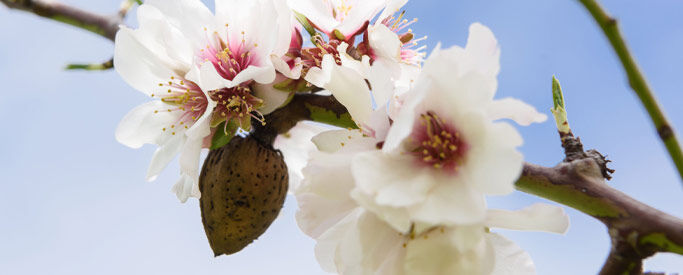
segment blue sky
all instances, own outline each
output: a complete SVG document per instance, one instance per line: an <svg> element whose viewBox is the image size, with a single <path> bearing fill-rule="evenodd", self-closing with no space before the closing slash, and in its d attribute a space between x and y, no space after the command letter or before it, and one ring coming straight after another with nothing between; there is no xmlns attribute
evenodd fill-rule
<svg viewBox="0 0 683 275"><path fill-rule="evenodd" d="M0 202L0 274L322 274L313 256L313 241L300 232L292 218L296 208L293 198L289 197L281 216L264 236L239 254L227 257L213 258L202 228L197 200L181 205L169 190L177 177L177 165L173 164L153 184L143 181L154 148L150 145L135 151L117 143L113 133L118 122L131 108L148 100L145 96L126 85L115 72L67 72L62 69L69 62L105 61L112 55L113 43L94 35L30 15L0 8L0 78L2 85L0 101L0 171L3 177L3 198ZM475 0L461 1L414 0L406 6L409 16L420 18L412 29L418 34L427 34L430 50L439 40L444 46L465 45L469 23L480 22L490 27L499 39L502 49L499 97L513 96L522 99L548 114L551 103L550 85L554 73L563 85L572 127L588 148L597 148L612 159L611 167L616 169L612 186L646 203L680 217L683 213L681 182L643 109L630 89L614 54L595 24L575 0L529 1ZM683 2L667 0L646 1L613 0L602 2L618 19L631 48L676 129L683 129L683 95L680 81L683 70ZM535 260L539 274L594 274L600 268L609 249L607 233L600 223L567 207L572 223L565 236L539 233L500 231L529 252ZM519 129L526 141L521 150L529 162L551 166L563 158L553 123L547 122ZM659 255L646 262L647 268L659 271L683 271L683 258L673 255ZM490 204L495 207L518 208L545 200L518 192L511 196L491 199ZM99 12L115 12L120 1L66 1Z"/></svg>

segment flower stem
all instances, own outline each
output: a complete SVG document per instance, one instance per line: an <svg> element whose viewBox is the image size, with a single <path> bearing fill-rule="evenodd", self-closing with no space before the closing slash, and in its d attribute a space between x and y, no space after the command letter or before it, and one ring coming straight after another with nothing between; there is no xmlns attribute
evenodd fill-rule
<svg viewBox="0 0 683 275"><path fill-rule="evenodd" d="M645 78L638 67L626 44L617 25L617 21L606 13L597 1L593 0L578 0L589 12L601 28L620 60L626 72L631 87L634 91L647 111L659 135L670 155L679 173L682 180L683 178L683 153L675 132L665 116Z"/></svg>

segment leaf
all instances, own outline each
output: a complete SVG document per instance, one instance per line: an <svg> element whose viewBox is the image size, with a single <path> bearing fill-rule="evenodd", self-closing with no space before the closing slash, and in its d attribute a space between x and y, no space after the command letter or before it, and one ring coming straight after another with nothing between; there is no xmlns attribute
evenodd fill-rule
<svg viewBox="0 0 683 275"><path fill-rule="evenodd" d="M234 137L238 127L237 123L234 122L234 120L228 120L230 121L220 123L216 128L217 129L212 138L212 143L210 149L213 150L218 149L224 146L229 143L232 138ZM226 123L228 123L227 125L226 127Z"/></svg>
<svg viewBox="0 0 683 275"><path fill-rule="evenodd" d="M565 108L564 98L563 95L561 87L559 81L553 75L552 82L552 88L553 96L554 108L556 108L560 107Z"/></svg>
<svg viewBox="0 0 683 275"><path fill-rule="evenodd" d="M310 111L310 116L312 120L318 122L340 127L345 128L357 129L358 127L348 112L338 115L334 112L321 107L316 106L309 104L305 104L306 108Z"/></svg>
<svg viewBox="0 0 683 275"><path fill-rule="evenodd" d="M314 28L310 23L308 19L303 15L295 11L294 10L295 17L297 20L304 28L309 34L310 36L314 36L317 33Z"/></svg>

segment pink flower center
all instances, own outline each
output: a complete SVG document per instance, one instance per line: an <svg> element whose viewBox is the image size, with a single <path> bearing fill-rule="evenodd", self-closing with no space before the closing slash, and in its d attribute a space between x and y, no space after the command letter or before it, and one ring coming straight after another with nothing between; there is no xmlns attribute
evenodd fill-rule
<svg viewBox="0 0 683 275"><path fill-rule="evenodd" d="M339 0L341 1L337 1L339 5L334 5L333 1L324 1L328 6L329 10L330 9L333 16L338 22L343 22L353 8L351 1L345 0Z"/></svg>
<svg viewBox="0 0 683 275"><path fill-rule="evenodd" d="M261 62L256 55L252 54L252 50L258 46L258 44L248 44L243 31L242 37L237 39L227 36L225 41L215 31L209 40L212 41L205 49L201 49L199 56L202 60L211 62L218 73L224 78L228 80L233 80L235 76L248 67L252 65L258 66Z"/></svg>
<svg viewBox="0 0 683 275"><path fill-rule="evenodd" d="M468 149L468 146L454 126L438 117L434 112L429 111L420 116L419 123L415 124L412 135L414 148L411 153L419 163L451 173L456 173L459 166L463 163L465 154Z"/></svg>
<svg viewBox="0 0 683 275"><path fill-rule="evenodd" d="M226 88L215 90L209 92L211 99L218 103L214 111L214 121L221 121L233 119L237 119L240 127L244 129L249 129L251 118L254 118L264 124L264 117L256 109L262 106L263 102L264 101L252 95L251 90L248 85L240 85L232 88Z"/></svg>
<svg viewBox="0 0 683 275"><path fill-rule="evenodd" d="M205 112L208 105L208 101L205 95L195 82L172 76L167 83L159 83L158 86L167 89L159 94L151 94L151 97L160 98L160 100L168 105L168 109L159 110L155 110L154 113L165 112L178 112L178 118L175 123L163 128L162 131L170 131L172 135L176 134L177 129L187 129L193 125Z"/></svg>
<svg viewBox="0 0 683 275"><path fill-rule="evenodd" d="M427 39L427 36L415 39L412 30L408 27L417 21L417 17L411 20L404 19L405 11L402 11L398 17L392 16L383 20L382 23L399 36L402 43L401 56L402 61L408 64L415 65L419 65L424 59L425 55L424 50L427 46L418 46L418 43Z"/></svg>

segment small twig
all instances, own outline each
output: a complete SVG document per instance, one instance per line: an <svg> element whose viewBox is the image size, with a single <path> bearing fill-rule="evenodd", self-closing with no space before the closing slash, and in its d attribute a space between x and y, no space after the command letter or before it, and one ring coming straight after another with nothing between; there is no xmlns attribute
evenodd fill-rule
<svg viewBox="0 0 683 275"><path fill-rule="evenodd" d="M65 69L68 70L86 70L90 71L107 70L113 68L113 58L107 61L102 63L86 64L68 64Z"/></svg>
<svg viewBox="0 0 683 275"><path fill-rule="evenodd" d="M286 133L299 122L305 120L315 121L341 127L353 127L354 123L351 119L347 109L332 96L323 96L312 94L297 94L293 98L286 106L270 114L265 117L266 125L262 125L257 122L253 123L254 130L253 135L261 141L267 144L271 144L278 135Z"/></svg>
<svg viewBox="0 0 683 275"><path fill-rule="evenodd" d="M620 60L626 72L631 87L635 92L648 113L660 137L668 151L679 173L682 180L683 178L683 152L673 129L656 100L653 92L649 86L630 52L623 38L617 25L617 20L609 16L595 0L579 0L592 16L599 25L603 31Z"/></svg>
<svg viewBox="0 0 683 275"><path fill-rule="evenodd" d="M611 251L600 273L605 275L614 274L642 274L642 260L658 252L675 252L683 255L683 221L639 202L616 190L611 188L605 183L605 179L610 179L614 170L607 168L608 160L594 149L584 153L582 142L573 135L569 126L563 93L558 80L553 76L553 98L554 106L551 110L557 123L558 130L566 156L565 160L554 168L545 168L527 164L522 177L517 182L518 189L550 199L575 208L602 221L607 226L612 242Z"/></svg>
<svg viewBox="0 0 683 275"><path fill-rule="evenodd" d="M114 42L115 35L119 28L119 26L122 22L122 17L116 16L107 16L94 13L87 11L68 5L59 2L42 0L0 0L0 2L10 8L30 12L42 17L48 18L87 30L100 35Z"/></svg>
<svg viewBox="0 0 683 275"><path fill-rule="evenodd" d="M646 205L607 185L604 180L605 160L595 151L588 151L585 158L560 163L555 167L542 167L537 165L526 163L522 175L516 183L516 189L532 194L572 207L598 219L607 225L613 238L619 240L624 239L629 241L624 244L631 246L640 260L657 252L671 252L683 255L683 220L670 215ZM278 134L286 133L298 122L304 120L316 120L307 105L327 110L336 117L341 118L349 112L331 96L323 96L308 94L300 94L295 96L291 103L267 116L266 127L256 123L254 134L263 142L271 143Z"/></svg>
<svg viewBox="0 0 683 275"><path fill-rule="evenodd" d="M594 158L586 158L567 162L563 162L552 168L543 167L531 164L525 164L522 176L516 184L518 190L539 196L569 206L585 213L603 222L608 228L613 243L612 250L600 274L641 274L642 260L658 252L671 252L683 255L683 220L646 205L611 187L604 182L602 169Z"/></svg>

